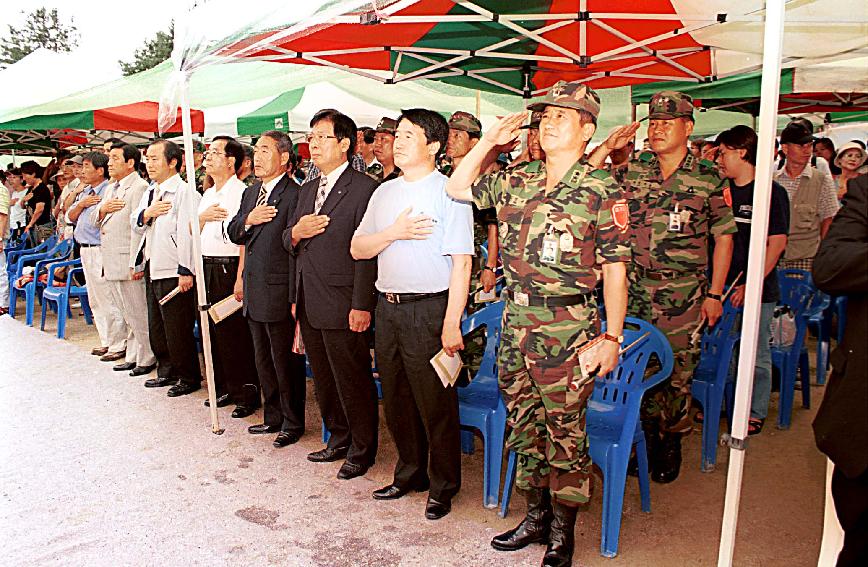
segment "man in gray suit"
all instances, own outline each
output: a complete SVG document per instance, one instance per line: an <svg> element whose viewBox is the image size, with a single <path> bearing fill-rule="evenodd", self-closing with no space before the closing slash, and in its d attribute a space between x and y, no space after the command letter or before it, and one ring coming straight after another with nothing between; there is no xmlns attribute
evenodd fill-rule
<svg viewBox="0 0 868 567"><path fill-rule="evenodd" d="M100 227L104 275L109 287L113 302L119 306L128 327L126 361L113 367L117 371L130 371L130 376L138 376L150 373L156 366L156 359L150 345L148 328L147 309L143 264L136 269L136 255L141 243L141 235L133 233L130 221L131 209L138 205L149 184L136 173L142 157L140 151L130 144L114 143L109 152L108 169L112 182L104 193L102 203L95 213Z"/></svg>

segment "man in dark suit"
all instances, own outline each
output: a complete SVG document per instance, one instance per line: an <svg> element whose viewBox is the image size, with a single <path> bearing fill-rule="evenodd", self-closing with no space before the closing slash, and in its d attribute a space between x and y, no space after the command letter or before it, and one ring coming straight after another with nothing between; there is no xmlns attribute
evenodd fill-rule
<svg viewBox="0 0 868 567"><path fill-rule="evenodd" d="M293 148L287 134L277 131L268 131L262 134L255 147L254 170L259 181L244 192L239 210L228 226L228 234L233 243L247 247L243 275L244 289L243 312L248 320L254 344L255 361L264 397L264 423L247 428L251 434L279 433L273 442L277 448L296 443L304 432L305 379L304 358L291 352L295 326L291 305L295 301L294 258L283 249L282 232L295 209L298 198L298 186L284 173Z"/></svg>
<svg viewBox="0 0 868 567"><path fill-rule="evenodd" d="M330 462L347 457L337 476L342 480L363 475L374 462L377 450L378 422L377 393L371 370L368 331L376 301L374 284L377 274L376 259L354 261L349 252L350 241L365 212L377 182L348 166L348 156L354 153L357 127L350 118L338 111L327 109L319 112L313 117L308 138L312 161L321 172L320 178L306 183L302 188L296 210L283 234L284 247L296 256L297 314L307 355L312 369L318 402L324 422L331 434L328 444L324 449L309 454L308 459L314 462Z"/></svg>
<svg viewBox="0 0 868 567"><path fill-rule="evenodd" d="M847 296L847 320L843 338L831 355L832 371L823 400L813 424L817 446L834 464L831 489L839 521L845 533L844 544L838 558L838 567L868 564L868 348L868 266L868 176L863 175L849 182L843 205L822 242L813 263L813 274L817 287L828 293Z"/></svg>

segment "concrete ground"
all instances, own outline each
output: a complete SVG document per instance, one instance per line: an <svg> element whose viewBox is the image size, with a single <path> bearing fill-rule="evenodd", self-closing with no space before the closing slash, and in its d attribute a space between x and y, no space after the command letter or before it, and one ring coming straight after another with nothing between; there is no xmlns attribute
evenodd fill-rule
<svg viewBox="0 0 868 567"><path fill-rule="evenodd" d="M462 457L463 486L448 517L434 522L424 519L425 494L412 494L396 502L373 502L370 491L389 483L397 454L383 420L378 463L363 477L346 482L334 478L340 463L312 464L304 456L321 447L318 413L311 384L308 391L307 433L298 444L280 450L271 447L272 436L247 435L246 427L261 420L260 413L240 421L229 418L230 408L219 409L223 436L211 434L205 390L177 399L166 398L165 389L151 390L88 353L97 342L95 329L76 316L68 326L66 342L56 339L53 314L44 332L23 325L20 320L0 316L0 492L0 531L4 540L2 564L20 566L66 565L109 566L125 565L442 566L514 566L539 564L544 547L536 546L514 553L495 552L489 545L490 537L512 527L522 516L524 499L516 495L506 520L481 505L482 451ZM762 434L749 439L734 563L741 566L816 565L822 526L825 459L815 448L810 425L824 389L814 386L812 409L795 408L792 429L780 432L770 422ZM699 472L700 434L685 439L683 475L672 485L652 484L652 514L641 513L636 479L628 478L618 557L610 560L599 556L601 482L591 504L578 516L575 565L610 566L716 566L729 451L720 450L716 472ZM777 416L777 395L772 396L771 421Z"/></svg>

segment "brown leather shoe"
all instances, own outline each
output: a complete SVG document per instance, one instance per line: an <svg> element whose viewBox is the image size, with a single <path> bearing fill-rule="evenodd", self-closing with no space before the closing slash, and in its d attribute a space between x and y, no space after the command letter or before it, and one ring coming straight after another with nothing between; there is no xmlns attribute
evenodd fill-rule
<svg viewBox="0 0 868 567"><path fill-rule="evenodd" d="M92 348L91 354L95 356L101 356L105 355L108 351L108 347L97 347L93 349Z"/></svg>
<svg viewBox="0 0 868 567"><path fill-rule="evenodd" d="M124 349L123 351L113 352L109 352L105 354L100 357L100 361L107 362L111 362L122 359L126 358L126 352Z"/></svg>

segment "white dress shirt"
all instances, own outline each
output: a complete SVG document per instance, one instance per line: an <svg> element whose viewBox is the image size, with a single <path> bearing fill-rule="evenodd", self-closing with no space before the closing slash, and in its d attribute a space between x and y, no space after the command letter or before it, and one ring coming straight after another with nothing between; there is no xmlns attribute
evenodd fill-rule
<svg viewBox="0 0 868 567"><path fill-rule="evenodd" d="M321 173L320 182L321 184L323 179L327 180L325 191L325 197L324 201L327 200L329 194L337 181L349 165L349 162L345 162L326 175ZM315 204L319 194L322 190L322 185L317 187L317 195L315 198Z"/></svg>
<svg viewBox="0 0 868 567"><path fill-rule="evenodd" d="M201 248L203 256L229 257L234 256L239 256L240 247L229 240L226 228L228 224L236 215L240 207L242 196L247 186L233 174L217 192L214 186L205 191L199 204L198 214L202 213L211 206L216 204L227 211L227 218L222 221L210 221L205 223L201 233Z"/></svg>

